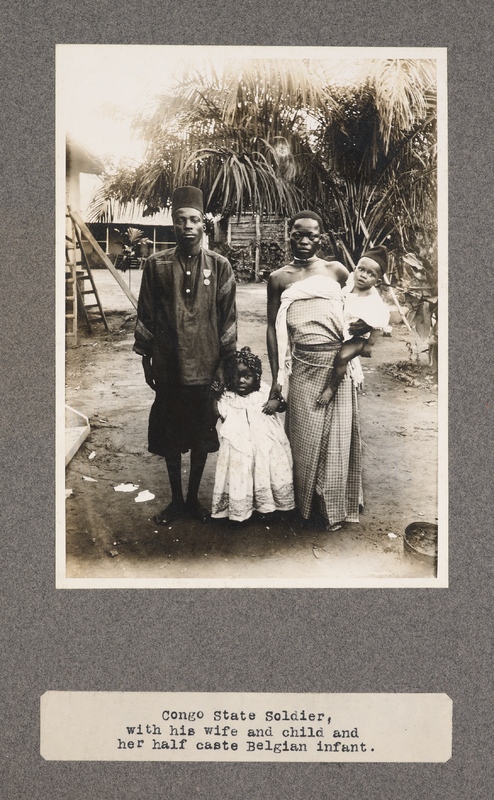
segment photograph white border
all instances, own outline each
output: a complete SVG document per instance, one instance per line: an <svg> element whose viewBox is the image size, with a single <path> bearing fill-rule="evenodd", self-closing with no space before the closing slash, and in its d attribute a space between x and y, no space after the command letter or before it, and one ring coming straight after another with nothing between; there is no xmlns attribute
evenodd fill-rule
<svg viewBox="0 0 494 800"><path fill-rule="evenodd" d="M67 122L60 100L59 88L65 80L64 65L65 53L73 47L120 48L166 48L179 57L195 51L205 55L220 51L238 53L239 47L151 45L57 45L56 71L57 93L56 120L56 271L55 275L56 315L56 589L134 589L250 588L448 588L448 305L448 159L447 134L447 48L380 48L352 47L336 48L314 47L245 47L251 56L266 57L274 53L281 58L317 58L330 51L332 55L351 56L362 58L431 58L437 61L437 89L438 203L437 208L438 230L438 291L441 313L438 355L438 526L439 532L437 574L435 578L384 578L327 580L299 579L114 579L110 578L76 579L66 577L65 480L64 448L65 426L65 286L61 277L65 272L65 212L66 196L65 173L65 137Z"/></svg>

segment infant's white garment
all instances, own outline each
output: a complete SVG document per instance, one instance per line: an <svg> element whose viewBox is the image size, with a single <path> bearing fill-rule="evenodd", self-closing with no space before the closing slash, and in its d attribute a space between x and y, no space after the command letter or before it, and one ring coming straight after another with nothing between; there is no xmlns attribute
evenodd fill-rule
<svg viewBox="0 0 494 800"><path fill-rule="evenodd" d="M376 288L372 287L369 294L363 296L353 292L354 284L354 273L351 273L342 292L344 300L344 342L353 338L349 331L350 324L360 319L374 329L383 329L388 325L390 314L389 308L384 302ZM348 369L355 386L362 388L364 378L359 357L355 357L349 362ZM370 335L370 331L361 337L367 339Z"/></svg>
<svg viewBox="0 0 494 800"><path fill-rule="evenodd" d="M363 320L367 324L374 329L381 329L387 326L389 322L390 313L389 308L384 302L376 288L372 287L369 294L363 296L354 292L354 277L352 272L349 277L345 286L342 291L344 302L344 340L346 341L353 337L349 333L349 325L359 319ZM369 333L361 338L369 338Z"/></svg>

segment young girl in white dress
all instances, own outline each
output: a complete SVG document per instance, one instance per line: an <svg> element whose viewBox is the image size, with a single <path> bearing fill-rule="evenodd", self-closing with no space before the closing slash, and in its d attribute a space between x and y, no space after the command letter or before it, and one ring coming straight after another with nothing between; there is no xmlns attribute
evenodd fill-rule
<svg viewBox="0 0 494 800"><path fill-rule="evenodd" d="M249 519L254 511L265 514L277 511L288 511L296 507L294 503L291 450L279 413L265 414L266 404L272 413L275 402L277 411L285 411L286 404L282 397L269 400L270 387L261 381L262 367L260 358L252 353L247 346L236 352L236 371L227 383L227 388L217 403L218 419L217 427L220 443L214 485L211 517L216 518L227 518L238 523Z"/></svg>

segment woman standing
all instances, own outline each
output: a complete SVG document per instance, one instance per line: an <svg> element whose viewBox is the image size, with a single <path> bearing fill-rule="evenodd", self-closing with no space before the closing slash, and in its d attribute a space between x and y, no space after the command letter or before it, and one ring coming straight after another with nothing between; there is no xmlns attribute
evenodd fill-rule
<svg viewBox="0 0 494 800"><path fill-rule="evenodd" d="M329 529L337 529L344 521L359 522L359 506L363 504L361 469L361 450L360 425L356 389L349 375L343 379L333 400L327 406L316 402L329 379L335 357L343 341L343 300L341 292L349 273L340 262L322 260L316 256L322 232L322 222L319 215L303 210L289 221L289 228L293 259L290 264L272 273L268 283L268 352L273 379L271 393L274 398L281 391L285 375L285 361L288 365L288 405L286 427L293 454L295 501L303 517L308 520L318 510L323 516ZM365 332L358 324L351 332L355 335Z"/></svg>

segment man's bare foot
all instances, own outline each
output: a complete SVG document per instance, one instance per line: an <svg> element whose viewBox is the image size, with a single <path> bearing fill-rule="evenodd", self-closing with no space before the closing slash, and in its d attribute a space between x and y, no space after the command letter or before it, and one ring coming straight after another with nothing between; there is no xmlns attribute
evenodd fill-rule
<svg viewBox="0 0 494 800"><path fill-rule="evenodd" d="M154 520L157 525L168 525L175 520L184 516L186 511L185 504L184 502L178 502L172 500L167 507L157 514L155 515Z"/></svg>
<svg viewBox="0 0 494 800"><path fill-rule="evenodd" d="M210 515L208 511L202 506L198 500L191 501L187 500L185 504L185 511L187 515L191 518L199 521L205 523L209 521Z"/></svg>
<svg viewBox="0 0 494 800"><path fill-rule="evenodd" d="M336 390L331 387L326 387L317 399L316 402L319 405L328 405L329 403L334 397Z"/></svg>

